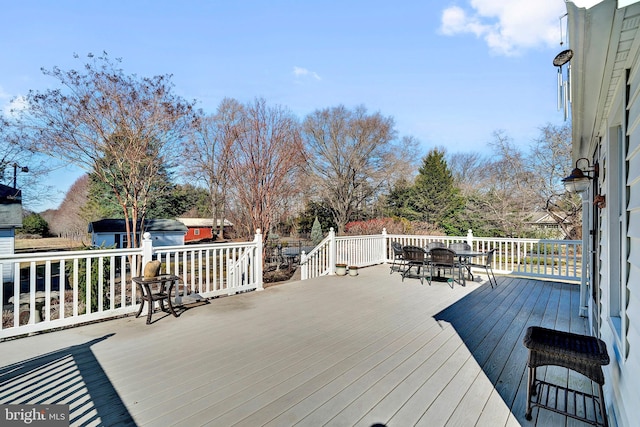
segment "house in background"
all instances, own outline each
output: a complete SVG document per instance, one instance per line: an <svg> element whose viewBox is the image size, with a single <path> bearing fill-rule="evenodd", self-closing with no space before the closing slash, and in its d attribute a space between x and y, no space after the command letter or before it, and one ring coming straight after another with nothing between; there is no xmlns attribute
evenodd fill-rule
<svg viewBox="0 0 640 427"><path fill-rule="evenodd" d="M548 212L537 211L531 213L527 219L527 224L535 230L546 238L553 239L564 239L568 237L558 223ZM569 221L565 219L564 224L568 223Z"/></svg>
<svg viewBox="0 0 640 427"><path fill-rule="evenodd" d="M610 426L638 426L636 409L640 408L640 61L640 2L636 0L605 0L587 9L578 7L571 1L566 2L569 43L572 57L564 67L570 66L573 159L576 167L588 174L587 189L582 191L583 205L583 281L581 285L581 315L588 317L592 334L606 342L611 362L605 369L605 399Z"/></svg>
<svg viewBox="0 0 640 427"><path fill-rule="evenodd" d="M127 247L129 237L126 232L126 223L124 219L104 219L89 223L88 231L91 235L91 244L95 247L108 247L123 248ZM146 232L150 233L155 246L163 246L184 245L187 228L182 222L176 220L164 219L146 219L143 227L138 226L139 234Z"/></svg>
<svg viewBox="0 0 640 427"><path fill-rule="evenodd" d="M186 226L188 230L185 236L185 242L195 242L203 240L212 240L214 232L213 229L213 218L177 218L177 221L181 222ZM224 230L226 231L232 227L232 223L225 219L224 222ZM220 227L220 220L217 218L217 225L216 229Z"/></svg>
<svg viewBox="0 0 640 427"><path fill-rule="evenodd" d="M15 228L22 228L22 195L21 190L1 184L0 185L0 254L14 254L15 250ZM2 270L2 277L4 281L13 282L13 269L11 264L4 264Z"/></svg>

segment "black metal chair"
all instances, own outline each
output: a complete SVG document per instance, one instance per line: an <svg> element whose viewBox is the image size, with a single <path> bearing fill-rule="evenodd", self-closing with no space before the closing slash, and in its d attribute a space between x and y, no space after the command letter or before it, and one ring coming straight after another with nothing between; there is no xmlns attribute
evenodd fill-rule
<svg viewBox="0 0 640 427"><path fill-rule="evenodd" d="M429 251L434 248L445 248L446 246L447 245L443 242L439 241L432 241L427 244L425 248L428 252Z"/></svg>
<svg viewBox="0 0 640 427"><path fill-rule="evenodd" d="M452 243L449 245L449 249L451 249L457 252L458 251L470 251L472 247L468 244L464 242L455 242L457 243Z"/></svg>
<svg viewBox="0 0 640 427"><path fill-rule="evenodd" d="M456 252L448 248L432 248L429 253L429 275L428 282L430 286L434 276L434 272L437 268L439 273L441 270L446 274L447 269L451 271L451 286L453 289L453 282L456 281L454 273L457 271L458 278L457 282L463 285L465 284L464 276L462 270L462 265L457 258Z"/></svg>
<svg viewBox="0 0 640 427"><path fill-rule="evenodd" d="M496 249L491 249L484 258L485 262L481 264L479 263L471 263L465 264L470 268L474 267L475 268L483 268L486 272L490 283L492 288L497 285L497 281L493 272L492 267L493 259Z"/></svg>
<svg viewBox="0 0 640 427"><path fill-rule="evenodd" d="M423 248L415 246L403 246L403 256L405 264L405 268L402 272L402 282L412 268L415 267L417 271L417 274L423 284L425 275L428 265L428 253ZM422 274L420 273L422 269Z"/></svg>
<svg viewBox="0 0 640 427"><path fill-rule="evenodd" d="M397 271L402 271L402 267L405 263L403 251L403 246L398 242L391 242L391 247L393 251L393 262L390 268L390 274L393 273L395 266Z"/></svg>

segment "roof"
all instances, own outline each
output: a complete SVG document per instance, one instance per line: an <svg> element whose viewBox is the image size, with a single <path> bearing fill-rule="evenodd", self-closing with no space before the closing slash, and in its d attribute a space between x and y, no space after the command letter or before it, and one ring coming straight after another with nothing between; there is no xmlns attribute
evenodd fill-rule
<svg viewBox="0 0 640 427"><path fill-rule="evenodd" d="M213 218L177 218L177 222L178 220L188 227L212 227L213 223ZM224 218L224 226L227 227L234 225L231 222ZM217 226L221 225L220 224L220 219L217 219Z"/></svg>
<svg viewBox="0 0 640 427"><path fill-rule="evenodd" d="M21 190L1 184L0 185L0 204L12 204L21 203L22 199L22 195Z"/></svg>
<svg viewBox="0 0 640 427"><path fill-rule="evenodd" d="M181 222L176 220L166 219L146 219L144 223L144 231L153 232L167 232L165 231L187 232L187 227ZM126 232L126 224L124 219L103 219L89 223L88 233L114 232Z"/></svg>
<svg viewBox="0 0 640 427"><path fill-rule="evenodd" d="M558 224L558 221L553 218L550 214L546 212L537 211L531 213L528 217L526 222L532 224ZM567 218L563 219L564 224L570 221Z"/></svg>
<svg viewBox="0 0 640 427"><path fill-rule="evenodd" d="M605 0L589 8L579 8L571 1L567 2L568 24L571 48L575 52L571 64L571 85L572 133L574 159L592 155L592 144L598 139L600 131L608 126L606 121L620 82L625 80L625 72L635 58L636 45L635 40L640 28L640 5L636 2L626 2L632 5L618 9L616 0Z"/></svg>

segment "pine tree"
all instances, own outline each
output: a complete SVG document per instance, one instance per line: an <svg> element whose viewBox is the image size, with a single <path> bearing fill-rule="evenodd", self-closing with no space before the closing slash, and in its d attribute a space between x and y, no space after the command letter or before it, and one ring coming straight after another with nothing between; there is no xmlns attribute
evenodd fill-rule
<svg viewBox="0 0 640 427"><path fill-rule="evenodd" d="M318 219L318 217L316 217L313 224L311 232L311 239L314 246L318 245L323 239L322 227Z"/></svg>
<svg viewBox="0 0 640 427"><path fill-rule="evenodd" d="M445 159L445 152L437 149L432 149L423 160L414 184L408 193L407 211L415 216L407 219L427 222L443 228L449 233L460 232L454 220L455 214L464 207L464 201L460 194L459 189L455 186L454 179Z"/></svg>

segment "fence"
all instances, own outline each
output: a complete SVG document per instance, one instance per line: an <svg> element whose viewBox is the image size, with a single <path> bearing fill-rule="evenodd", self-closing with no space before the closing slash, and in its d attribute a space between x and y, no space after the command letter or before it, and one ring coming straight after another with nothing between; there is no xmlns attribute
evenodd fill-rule
<svg viewBox="0 0 640 427"><path fill-rule="evenodd" d="M262 236L258 230L253 242L160 247L155 247L147 234L143 240L142 247L133 249L103 249L69 252L53 252L0 256L0 272L8 265L13 281L0 274L0 299L3 305L0 339L107 318L130 314L139 308L139 294L131 278L139 274L143 265L154 258L162 262L162 273L171 273L183 278L175 294L178 301L186 297L204 298L233 294L255 289L262 290L263 254ZM484 251L496 248L492 269L497 273L579 281L581 274L582 255L581 241L525 239L475 238L471 232L465 237L389 235L384 231L379 235L337 237L332 229L327 238L308 253L301 255L301 280L324 275L333 275L338 263L361 267L389 262L394 258L390 243L395 240L403 245L425 246L432 241L441 241L447 244L464 241L470 244L473 250Z"/></svg>
<svg viewBox="0 0 640 427"><path fill-rule="evenodd" d="M389 243L396 241L403 245L410 245L424 247L429 243L436 241L442 242L447 246L452 243L467 242L476 251L485 252L491 249L496 249L492 267L496 273L576 281L580 281L582 261L581 241L573 240L521 239L495 238L482 238L474 237L470 229L466 237L456 236L388 235L384 229L382 235L337 237L332 228L327 238L307 254L303 254L301 265L301 276L302 280L328 274L335 274L335 265L340 263L361 267L393 261L393 252Z"/></svg>
<svg viewBox="0 0 640 427"><path fill-rule="evenodd" d="M233 294L254 289L262 290L262 236L258 231L253 242L162 247L153 247L153 242L147 234L143 240L142 247L133 249L102 249L68 252L53 252L0 256L0 272L6 264L10 267L12 280L7 281L4 275L0 276L0 299L3 305L0 339L60 327L124 315L137 311L139 304L139 294L131 278L140 274L142 265L155 258L162 262L162 273L177 274L183 281L176 292L178 300L188 295L203 298Z"/></svg>

